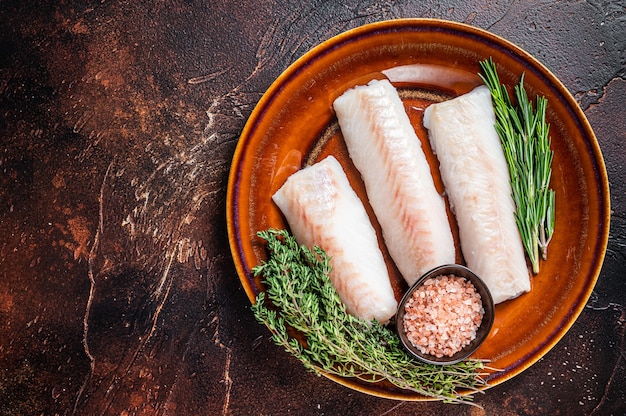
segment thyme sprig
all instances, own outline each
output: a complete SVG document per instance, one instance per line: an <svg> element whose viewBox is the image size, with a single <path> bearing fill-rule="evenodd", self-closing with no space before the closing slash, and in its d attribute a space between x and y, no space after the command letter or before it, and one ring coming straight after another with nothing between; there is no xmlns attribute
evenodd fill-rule
<svg viewBox="0 0 626 416"><path fill-rule="evenodd" d="M505 86L501 84L494 61L490 58L479 63L484 74L479 74L491 92L496 118L495 128L500 138L508 165L512 188L512 194L516 207L516 220L524 246L532 265L534 274L539 273L539 255L543 260L547 260L547 250L554 231L555 217L555 192L549 188L553 152L550 147L549 125L546 121L546 111L547 99L543 97L536 97L536 109L528 98L524 85L524 74L521 75L519 82L513 89L517 105L513 104Z"/></svg>
<svg viewBox="0 0 626 416"><path fill-rule="evenodd" d="M373 383L385 380L402 389L449 402L471 402L472 394L487 384L479 370L483 368L483 361L469 360L454 365L444 366L424 364L410 357L402 348L396 333L375 321L365 321L348 314L329 278L331 269L329 256L319 247L310 248L298 245L293 236L286 230L269 229L258 233L259 237L267 241L269 258L253 269L254 275L263 277L266 290L258 295L252 309L257 320L271 329L273 341L303 362L307 369L316 373L350 377Z"/></svg>

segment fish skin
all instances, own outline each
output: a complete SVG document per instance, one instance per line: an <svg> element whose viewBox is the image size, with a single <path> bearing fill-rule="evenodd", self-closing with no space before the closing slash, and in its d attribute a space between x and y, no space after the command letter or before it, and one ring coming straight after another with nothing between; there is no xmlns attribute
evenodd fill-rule
<svg viewBox="0 0 626 416"><path fill-rule="evenodd" d="M351 158L365 183L368 199L381 226L385 243L393 260L407 283L411 285L423 274L438 266L454 263L456 258L454 241L443 198L436 190L429 165L418 138L395 88L388 80L374 80L366 85L358 86L347 91L334 101L333 106Z"/></svg>
<svg viewBox="0 0 626 416"><path fill-rule="evenodd" d="M292 233L299 244L311 247L318 245L331 257L332 270L329 276L348 312L362 319L369 320L375 319L385 325L397 312L397 303L391 284L386 264L379 246L377 236L362 202L352 188L339 162L331 155L324 159L291 175L272 198L286 218Z"/></svg>
<svg viewBox="0 0 626 416"><path fill-rule="evenodd" d="M431 105L425 110L424 125L429 131L431 145L440 163L440 171L449 201L458 223L461 248L467 266L483 279L489 288L495 303L514 298L530 290L530 279L523 246L514 215L515 207L512 196L508 167L500 141L494 126L495 118L489 89L485 86L479 86L470 92L451 100Z"/></svg>

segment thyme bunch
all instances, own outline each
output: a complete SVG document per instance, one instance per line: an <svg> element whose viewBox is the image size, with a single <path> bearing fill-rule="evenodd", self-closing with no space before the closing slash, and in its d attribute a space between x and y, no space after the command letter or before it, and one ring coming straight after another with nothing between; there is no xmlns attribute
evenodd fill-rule
<svg viewBox="0 0 626 416"><path fill-rule="evenodd" d="M285 230L270 229L258 233L259 237L266 240L269 253L268 259L255 267L253 273L264 278L266 290L258 295L252 309L257 320L271 329L273 341L302 362L307 369L318 374L329 374L345 377L351 377L373 383L385 380L398 387L426 396L452 402L470 402L473 393L486 384L478 370L483 369L483 363L475 359L448 366L424 364L410 357L403 349L395 332L375 321L365 321L348 314L329 278L331 268L328 255L319 246L312 249L297 244L294 237Z"/></svg>
<svg viewBox="0 0 626 416"><path fill-rule="evenodd" d="M555 214L555 192L549 188L553 152L550 148L549 127L545 117L547 101L545 97L536 97L536 109L529 100L524 85L524 74L521 75L519 82L513 89L517 105L513 104L505 86L500 82L494 61L490 58L479 63L483 72L480 76L490 90L496 118L495 128L500 138L508 165L512 188L512 196L516 206L516 220L524 246L532 265L534 274L539 273L539 257L546 261L548 245L554 232Z"/></svg>

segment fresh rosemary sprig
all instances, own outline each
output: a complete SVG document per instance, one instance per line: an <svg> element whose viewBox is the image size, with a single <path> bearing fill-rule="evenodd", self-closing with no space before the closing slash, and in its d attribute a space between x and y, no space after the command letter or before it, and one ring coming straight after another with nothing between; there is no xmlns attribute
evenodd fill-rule
<svg viewBox="0 0 626 416"><path fill-rule="evenodd" d="M512 188L512 194L516 207L516 219L523 243L532 265L534 274L539 273L539 256L545 260L547 259L547 248L554 232L555 214L555 192L549 188L553 152L550 148L549 127L545 118L547 99L543 97L536 97L536 110L533 112L533 104L529 101L524 85L524 74L521 75L519 82L514 89L516 107L512 102L505 86L500 82L494 61L490 58L479 63L484 74L479 74L491 92L496 118L495 128L501 140L508 165Z"/></svg>
<svg viewBox="0 0 626 416"><path fill-rule="evenodd" d="M483 361L469 360L454 365L444 366L424 364L415 360L403 351L396 333L375 321L365 321L348 314L329 278L331 268L327 254L317 246L312 249L299 245L287 230L268 229L257 234L266 241L270 257L253 269L254 276L263 276L266 290L258 295L252 309L257 320L271 329L273 341L302 361L307 369L316 373L358 378L367 382L377 382L385 380L400 388L449 402L471 402L472 394L486 384L478 370L483 368Z"/></svg>

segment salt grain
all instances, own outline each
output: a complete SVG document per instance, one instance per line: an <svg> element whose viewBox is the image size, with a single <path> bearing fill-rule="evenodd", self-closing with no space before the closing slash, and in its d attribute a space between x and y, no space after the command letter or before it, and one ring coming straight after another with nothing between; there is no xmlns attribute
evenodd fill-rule
<svg viewBox="0 0 626 416"><path fill-rule="evenodd" d="M472 284L464 278L451 275L444 275L434 278L427 279L421 287L414 291L410 299L406 302L403 326L410 342L423 353L432 355L439 358L446 356L452 356L470 343L476 336L476 332L482 321L484 313L480 295Z"/></svg>

